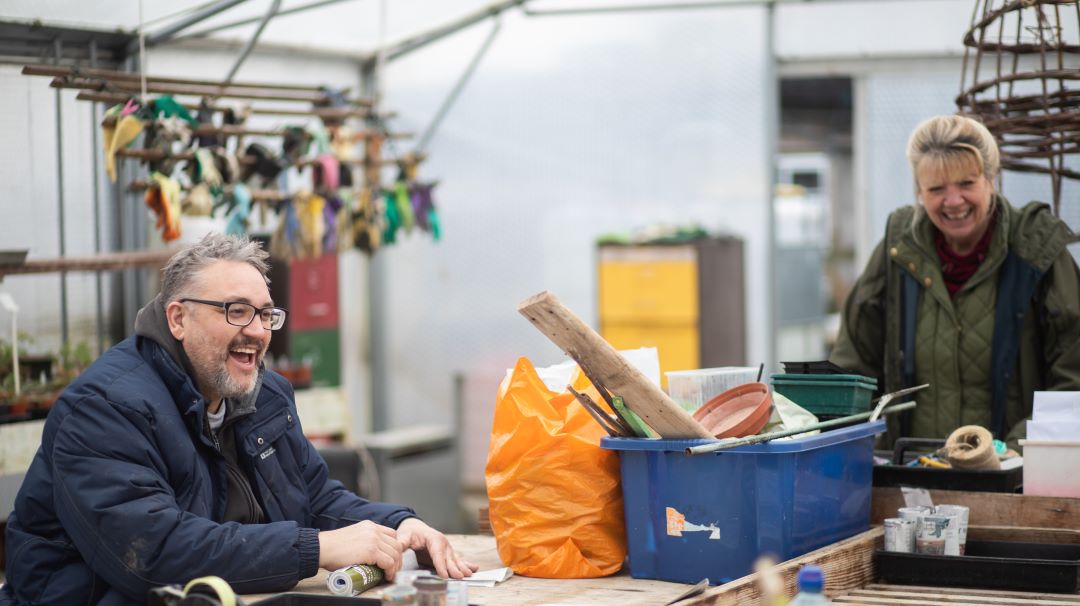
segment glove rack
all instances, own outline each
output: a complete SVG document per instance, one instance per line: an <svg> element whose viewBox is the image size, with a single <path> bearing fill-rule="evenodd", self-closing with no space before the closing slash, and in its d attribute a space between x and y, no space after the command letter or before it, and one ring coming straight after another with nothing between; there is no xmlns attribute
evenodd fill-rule
<svg viewBox="0 0 1080 606"><path fill-rule="evenodd" d="M367 233L359 247L370 253L380 245L393 243L398 224L412 230L412 213L400 205L408 206L414 184L423 188L425 219L430 212L434 227L430 230L426 220L419 225L438 239L437 217L431 203L431 186L414 182L416 165L424 159L423 153L395 154L391 143L391 158L383 157L383 142L412 138L413 133L389 132L384 125L394 114L375 111L373 101L350 94L350 89L284 84L229 82L154 76L76 66L33 64L23 66L23 75L51 77L52 88L78 90L77 100L118 106L134 101L150 107L150 114L134 113L147 132L161 117L157 98L142 97L149 94L169 96L166 116L180 116L185 121L182 145L147 143L144 148L131 148L119 143L110 149L109 166L112 171L112 157L134 159L150 165L152 171L160 161L200 162L186 137L217 137L219 147L235 160L233 167L259 167L264 155L251 156L251 146L244 145L244 137L269 138L286 137L281 163L300 169L317 166L326 158L290 157L288 134L304 128L303 124L292 128L251 128L245 123L250 115L315 118L329 131L342 170L359 168L362 176L354 192L364 192L354 212ZM65 267L63 258L24 264L20 269L0 266L0 278L6 273L25 273L36 271L94 270L84 259ZM260 206L265 214L267 205L279 211L289 205L294 193L262 188L249 189L250 201ZM159 255L137 256L144 251L126 251L122 268L138 265L160 265ZM401 166L397 184L382 187L382 167ZM127 124L132 123L126 107L123 113L108 113L101 125L109 130L118 126L122 114ZM384 218L375 214L372 200L381 200L385 192L388 205L398 207ZM138 192L160 187L152 180L136 180L129 182L125 191ZM365 125L349 135L339 129L347 119L361 119ZM230 181L213 190L213 196L233 195ZM317 141L327 141L317 133L308 135L301 149L305 150L313 135ZM179 222L168 237L167 241L179 236ZM361 145L356 155L341 148ZM245 102L241 106L222 102L226 98ZM194 183L179 188L179 192L190 192ZM150 207L158 214L161 205ZM206 117L217 114L217 121ZM401 212L408 219L402 224Z"/></svg>

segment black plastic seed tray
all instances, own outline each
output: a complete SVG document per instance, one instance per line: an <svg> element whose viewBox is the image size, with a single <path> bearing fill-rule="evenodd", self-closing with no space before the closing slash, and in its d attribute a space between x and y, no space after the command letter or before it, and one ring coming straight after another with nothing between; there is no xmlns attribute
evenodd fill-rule
<svg viewBox="0 0 1080 606"><path fill-rule="evenodd" d="M794 361L780 362L786 374L855 374L827 360L822 361Z"/></svg>
<svg viewBox="0 0 1080 606"><path fill-rule="evenodd" d="M1015 493L1021 490L1023 482L1023 467L1018 467L1006 470L971 470L924 467L909 467L905 464L921 455L936 450L945 444L944 440L912 438L901 438L896 441L895 447L890 457L891 464L877 465L873 468L872 482L874 486L888 487L893 486L906 486L933 489L986 492Z"/></svg>
<svg viewBox="0 0 1080 606"><path fill-rule="evenodd" d="M1080 545L992 541L968 541L964 556L948 556L890 552L879 550L874 553L879 577L886 582L900 584L969 587L1059 593L1076 593L1080 588Z"/></svg>

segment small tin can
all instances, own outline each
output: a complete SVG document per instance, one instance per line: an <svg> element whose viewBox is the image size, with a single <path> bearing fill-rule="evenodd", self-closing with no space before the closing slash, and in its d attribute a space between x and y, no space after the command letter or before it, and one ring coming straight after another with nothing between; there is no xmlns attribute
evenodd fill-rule
<svg viewBox="0 0 1080 606"><path fill-rule="evenodd" d="M374 565L363 564L345 567L331 572L327 579L327 586L332 594L340 596L356 596L384 581L384 574L382 570Z"/></svg>
<svg viewBox="0 0 1080 606"><path fill-rule="evenodd" d="M918 524L916 533L916 553L932 555L959 555L959 541L958 528L959 522L955 516L948 516L931 514L922 517Z"/></svg>
<svg viewBox="0 0 1080 606"><path fill-rule="evenodd" d="M395 584L382 591L381 602L382 606L415 606L417 602L417 589L411 585Z"/></svg>
<svg viewBox="0 0 1080 606"><path fill-rule="evenodd" d="M899 518L888 518L884 520L884 547L886 551L910 553L915 552L916 530L917 523L915 520Z"/></svg>
<svg viewBox="0 0 1080 606"><path fill-rule="evenodd" d="M959 555L964 555L966 548L966 542L970 509L966 506L946 504L935 506L935 514L953 516L958 517Z"/></svg>
<svg viewBox="0 0 1080 606"><path fill-rule="evenodd" d="M926 506L913 506L909 507L903 507L898 509L898 518L917 520L923 516L933 513L931 508Z"/></svg>

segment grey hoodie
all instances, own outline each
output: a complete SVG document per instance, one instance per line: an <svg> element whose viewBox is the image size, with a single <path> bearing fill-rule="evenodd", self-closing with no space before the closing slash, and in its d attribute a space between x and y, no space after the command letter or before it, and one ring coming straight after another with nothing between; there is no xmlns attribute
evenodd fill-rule
<svg viewBox="0 0 1080 606"><path fill-rule="evenodd" d="M260 367L254 388L247 396L222 402L226 407L226 417L222 426L216 434L210 430L207 417L203 415L203 432L217 448L222 457L228 481L225 516L222 522L233 521L244 523L262 523L266 517L251 487L251 481L237 463L236 447L232 425L235 420L255 412L255 403L262 384L264 368ZM168 327L164 304L159 295L138 312L135 323L135 332L137 336L148 338L162 347L187 373L193 384L198 385L192 365L180 341L174 337Z"/></svg>

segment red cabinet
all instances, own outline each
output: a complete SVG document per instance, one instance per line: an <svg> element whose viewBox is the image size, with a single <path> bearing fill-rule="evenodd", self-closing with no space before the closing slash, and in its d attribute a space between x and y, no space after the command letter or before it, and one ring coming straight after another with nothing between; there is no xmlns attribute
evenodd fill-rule
<svg viewBox="0 0 1080 606"><path fill-rule="evenodd" d="M338 328L339 322L338 255L328 254L315 259L297 259L290 262L289 277L288 326L291 331L305 331Z"/></svg>

